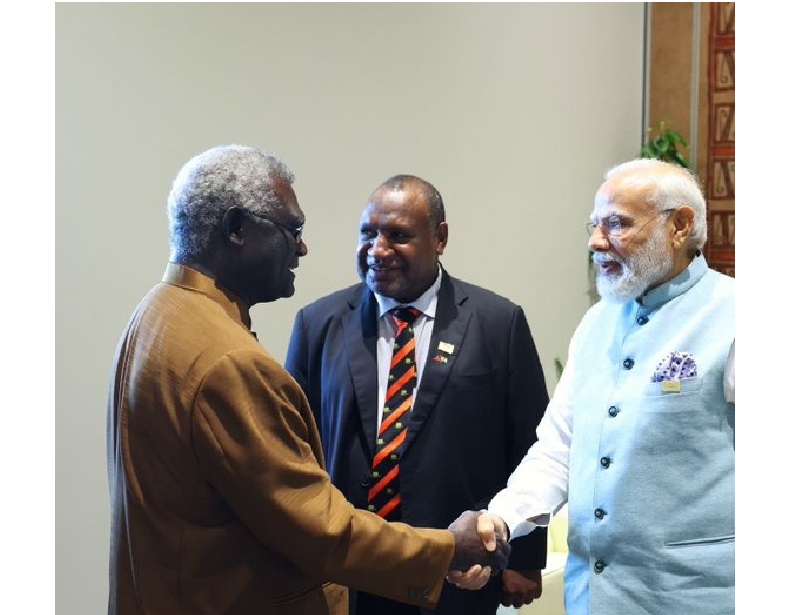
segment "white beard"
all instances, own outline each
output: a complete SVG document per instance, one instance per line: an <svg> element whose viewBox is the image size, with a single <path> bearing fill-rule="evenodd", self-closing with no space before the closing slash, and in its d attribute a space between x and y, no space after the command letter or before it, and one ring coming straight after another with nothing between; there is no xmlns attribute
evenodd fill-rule
<svg viewBox="0 0 799 615"><path fill-rule="evenodd" d="M648 289L666 278L673 265L674 257L669 248L668 237L663 233L656 232L652 234L637 254L633 254L624 260L610 254L596 253L593 256L594 263L613 262L618 263L622 269L621 274L603 274L601 269L597 268L596 283L597 291L603 299L616 303L623 303L634 299L640 296Z"/></svg>

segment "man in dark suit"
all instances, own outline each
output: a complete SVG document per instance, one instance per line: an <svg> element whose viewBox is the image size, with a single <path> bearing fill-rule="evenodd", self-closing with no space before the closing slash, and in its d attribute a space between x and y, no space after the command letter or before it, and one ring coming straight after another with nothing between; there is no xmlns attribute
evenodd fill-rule
<svg viewBox="0 0 799 615"><path fill-rule="evenodd" d="M400 520L418 527L445 527L464 510L484 508L492 495L505 485L508 477L535 440L535 429L547 405L548 395L539 359L523 309L503 297L450 276L438 262L447 244L448 230L442 198L434 186L416 176L398 175L387 180L371 194L360 221L357 266L363 282L321 298L297 313L285 366L305 391L320 429L327 468L333 481L356 507L373 510L388 520ZM479 592L468 592L447 584L435 613L451 615L494 615L499 604L523 606L541 595L541 570L546 564L546 534L540 530L513 542L510 566ZM403 361L415 359L412 387L407 398L408 413L400 418L387 399L393 389L392 347L404 325L392 318L394 308L407 306L418 310L409 320L415 346ZM420 609L368 594L351 592L351 612L360 615L418 614ZM385 472L382 449L397 467ZM390 494L380 502L381 489Z"/></svg>

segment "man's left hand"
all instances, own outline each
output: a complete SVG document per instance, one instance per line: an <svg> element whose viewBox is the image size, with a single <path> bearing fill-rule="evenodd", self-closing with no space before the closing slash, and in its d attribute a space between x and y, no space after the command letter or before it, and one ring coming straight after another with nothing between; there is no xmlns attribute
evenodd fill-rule
<svg viewBox="0 0 799 615"><path fill-rule="evenodd" d="M502 586L501 604L505 606L512 606L516 608L520 608L524 605L529 604L540 597L542 593L542 576L540 570L521 571L517 570L505 569L502 573Z"/></svg>

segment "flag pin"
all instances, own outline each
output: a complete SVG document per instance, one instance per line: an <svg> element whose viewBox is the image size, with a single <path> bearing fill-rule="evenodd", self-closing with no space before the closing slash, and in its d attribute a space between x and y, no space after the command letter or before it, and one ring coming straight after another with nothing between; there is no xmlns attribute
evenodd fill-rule
<svg viewBox="0 0 799 615"><path fill-rule="evenodd" d="M454 352L455 348L453 344L441 341L438 346L438 350L451 354Z"/></svg>

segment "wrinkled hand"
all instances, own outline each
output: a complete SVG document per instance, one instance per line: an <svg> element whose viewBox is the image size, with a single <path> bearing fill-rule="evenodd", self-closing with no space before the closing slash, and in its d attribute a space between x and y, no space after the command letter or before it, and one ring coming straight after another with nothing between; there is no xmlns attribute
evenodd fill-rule
<svg viewBox="0 0 799 615"><path fill-rule="evenodd" d="M482 588L488 581L493 571L499 571L506 568L510 551L506 523L499 517L485 512L465 511L448 528L456 534L456 546L447 580L463 589L477 590Z"/></svg>
<svg viewBox="0 0 799 615"><path fill-rule="evenodd" d="M502 572L502 585L501 604L505 606L512 606L516 608L520 608L524 605L529 604L542 595L542 577L541 570L520 571L516 570L507 569Z"/></svg>

